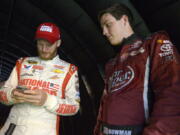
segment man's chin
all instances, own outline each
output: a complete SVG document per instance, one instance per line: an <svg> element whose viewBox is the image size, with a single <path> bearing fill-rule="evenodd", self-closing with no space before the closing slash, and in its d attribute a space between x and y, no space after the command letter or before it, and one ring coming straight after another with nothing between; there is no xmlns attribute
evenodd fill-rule
<svg viewBox="0 0 180 135"><path fill-rule="evenodd" d="M41 56L39 57L43 60L49 60L53 59L53 57L49 57Z"/></svg>
<svg viewBox="0 0 180 135"><path fill-rule="evenodd" d="M110 42L112 46L119 46L122 42L123 41L116 42L112 42L114 41Z"/></svg>

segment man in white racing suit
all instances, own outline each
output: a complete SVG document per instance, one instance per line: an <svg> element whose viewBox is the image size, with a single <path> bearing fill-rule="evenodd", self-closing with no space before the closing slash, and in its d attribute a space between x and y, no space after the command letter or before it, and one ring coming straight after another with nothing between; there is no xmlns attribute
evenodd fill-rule
<svg viewBox="0 0 180 135"><path fill-rule="evenodd" d="M74 115L78 112L80 99L78 78L77 69L75 65L71 64L60 59L57 54L57 50L61 43L60 31L56 24L50 23L42 23L37 29L35 38L37 42L38 57L31 57L21 58L17 61L15 66L9 78L4 85L0 90L0 101L5 104L9 105L13 105L9 115L4 126L0 131L0 135L59 135L59 115L68 116Z"/></svg>

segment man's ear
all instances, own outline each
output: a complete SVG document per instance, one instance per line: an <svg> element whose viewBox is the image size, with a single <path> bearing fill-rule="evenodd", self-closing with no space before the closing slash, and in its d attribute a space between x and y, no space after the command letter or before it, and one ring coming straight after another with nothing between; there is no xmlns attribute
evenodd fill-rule
<svg viewBox="0 0 180 135"><path fill-rule="evenodd" d="M129 20L127 15L123 15L121 19L123 19L123 21L125 25L128 24L129 24Z"/></svg>
<svg viewBox="0 0 180 135"><path fill-rule="evenodd" d="M60 46L62 41L61 40L57 40L56 43L58 48Z"/></svg>

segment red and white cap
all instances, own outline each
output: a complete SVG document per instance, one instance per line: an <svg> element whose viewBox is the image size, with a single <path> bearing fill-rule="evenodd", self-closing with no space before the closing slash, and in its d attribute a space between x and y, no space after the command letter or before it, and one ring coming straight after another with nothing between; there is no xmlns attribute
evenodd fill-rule
<svg viewBox="0 0 180 135"><path fill-rule="evenodd" d="M56 25L52 23L46 22L47 23L43 23L38 26L35 37L36 41L38 39L44 39L48 41L52 44L56 41L61 39L60 35L60 31L57 25Z"/></svg>

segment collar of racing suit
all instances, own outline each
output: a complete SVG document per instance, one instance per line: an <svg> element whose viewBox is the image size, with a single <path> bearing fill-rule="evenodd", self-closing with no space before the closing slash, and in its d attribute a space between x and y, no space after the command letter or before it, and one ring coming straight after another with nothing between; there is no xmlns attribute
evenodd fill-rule
<svg viewBox="0 0 180 135"><path fill-rule="evenodd" d="M55 63L59 62L59 55L56 55L53 59L49 60L43 60L40 58L39 58L41 65L42 63L51 64L49 63L53 64L57 64Z"/></svg>
<svg viewBox="0 0 180 135"><path fill-rule="evenodd" d="M141 39L136 33L133 33L133 34L126 38L124 38L121 44L117 46L113 46L114 51L117 53L119 53L119 52L123 46L134 43L134 41L138 40L142 40Z"/></svg>
<svg viewBox="0 0 180 135"><path fill-rule="evenodd" d="M129 36L130 37L124 38L124 39L120 46L122 46L134 43L134 41L139 40L141 38L136 34L135 33Z"/></svg>

